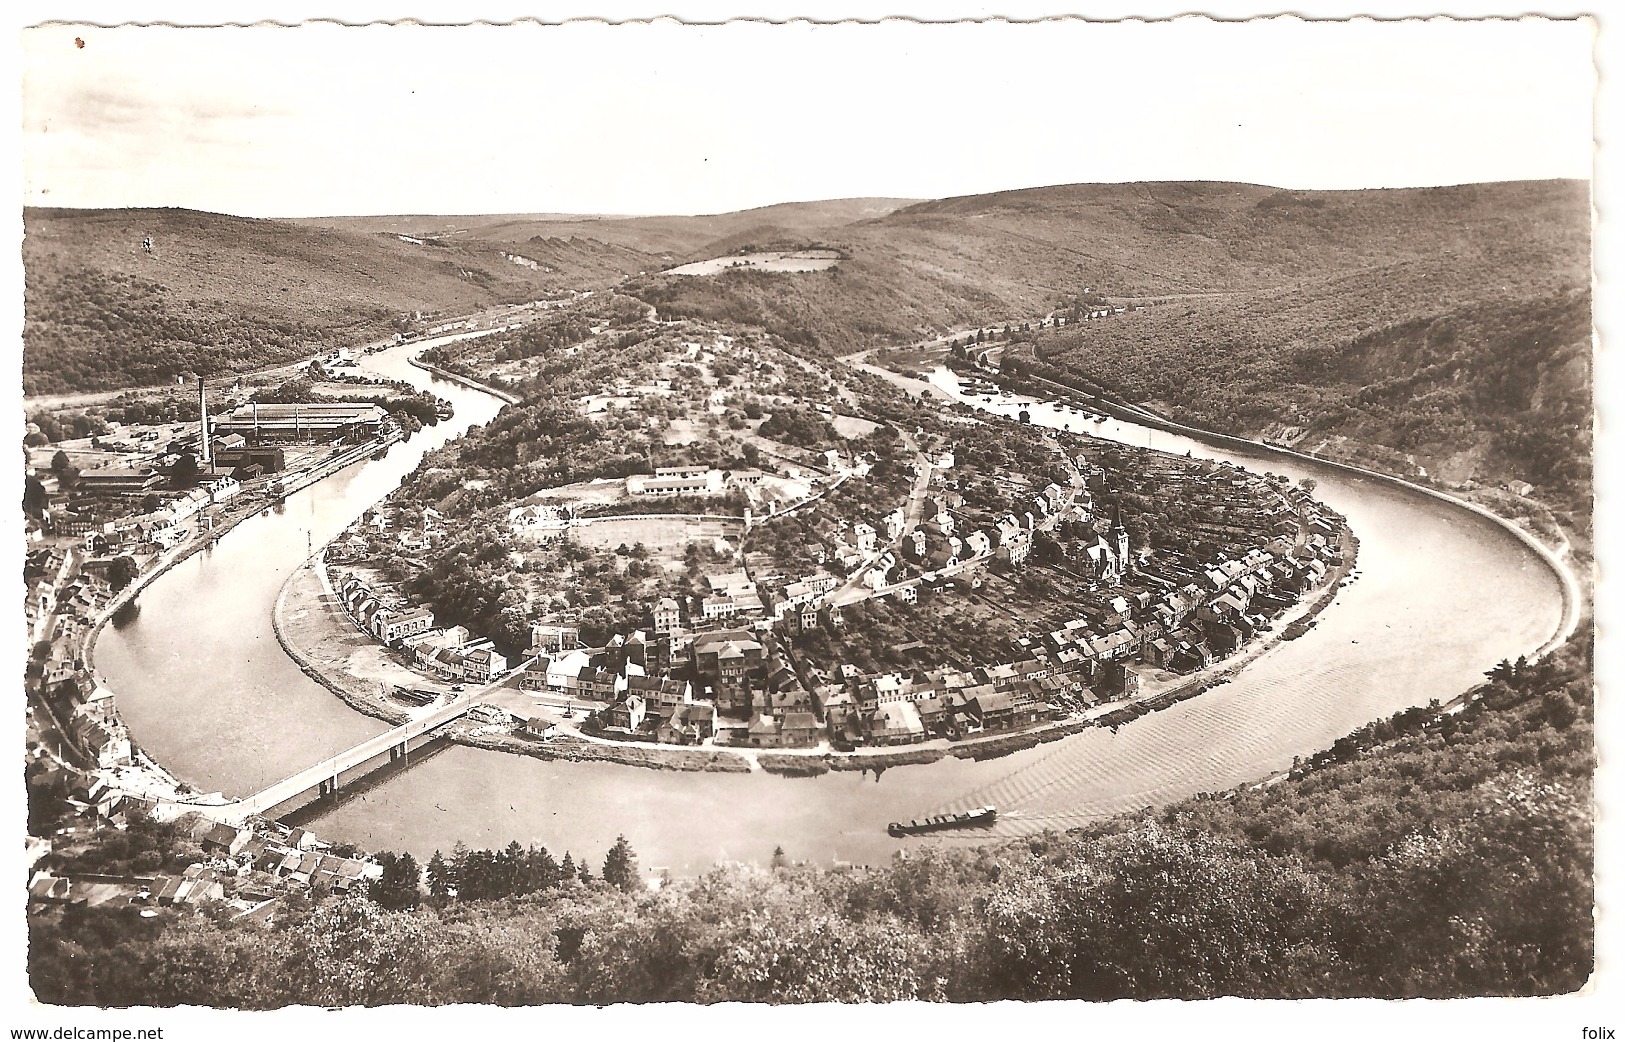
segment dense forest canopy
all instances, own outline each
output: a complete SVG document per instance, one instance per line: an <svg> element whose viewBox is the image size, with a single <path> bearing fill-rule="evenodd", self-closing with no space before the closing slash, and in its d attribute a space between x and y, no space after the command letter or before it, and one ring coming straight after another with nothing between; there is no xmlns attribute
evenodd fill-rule
<svg viewBox="0 0 1625 1042"><path fill-rule="evenodd" d="M25 328L23 369L25 394L62 394L165 383L188 371L212 375L262 368L411 327L411 316L458 316L493 304L525 302L577 287L608 283L648 262L642 255L588 243L555 245L546 252L548 264L530 267L513 262L506 250L483 243L417 244L390 234L364 234L176 209L84 210L29 208L24 213Z"/></svg>

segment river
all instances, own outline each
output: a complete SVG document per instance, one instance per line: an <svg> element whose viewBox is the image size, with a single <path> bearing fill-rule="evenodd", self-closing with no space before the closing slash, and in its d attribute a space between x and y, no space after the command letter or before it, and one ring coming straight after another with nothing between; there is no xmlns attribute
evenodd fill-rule
<svg viewBox="0 0 1625 1042"><path fill-rule="evenodd" d="M659 771L602 763L556 762L453 746L324 814L312 827L324 838L426 855L452 847L538 843L598 862L619 833L628 836L645 869L690 874L721 860L766 861L776 845L796 859L878 864L900 845L883 832L886 821L988 802L1000 807L999 822L980 837L1065 826L1263 777L1375 718L1460 694L1498 660L1536 650L1561 624L1563 586L1536 553L1492 521L1422 494L1316 463L1223 449L1116 420L1085 424L1077 415L1034 404L1033 421L1317 480L1317 495L1347 516L1361 543L1357 577L1307 635L1266 652L1233 682L1113 731L1095 728L1047 745L982 763L953 759L871 773L836 772L813 778ZM288 573L411 471L426 450L495 415L499 403L483 393L432 377L406 362L421 343L366 357L366 368L429 388L454 402L458 415L370 461L290 497L281 511L252 519L144 590L136 618L104 632L96 661L138 743L175 774L201 788L241 796L384 729L385 724L354 712L288 661L271 632L269 608ZM1005 398L998 410L1012 416L1024 403ZM952 388L951 377L937 373L938 389Z"/></svg>

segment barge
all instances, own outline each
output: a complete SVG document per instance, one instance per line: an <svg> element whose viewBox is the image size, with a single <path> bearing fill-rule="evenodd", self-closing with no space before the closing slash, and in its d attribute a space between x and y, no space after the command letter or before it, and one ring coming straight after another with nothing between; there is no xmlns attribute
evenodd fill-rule
<svg viewBox="0 0 1625 1042"><path fill-rule="evenodd" d="M898 837L954 828L982 826L992 824L996 817L997 812L995 806L985 806L955 814L939 815L907 822L890 822L886 829L891 836Z"/></svg>

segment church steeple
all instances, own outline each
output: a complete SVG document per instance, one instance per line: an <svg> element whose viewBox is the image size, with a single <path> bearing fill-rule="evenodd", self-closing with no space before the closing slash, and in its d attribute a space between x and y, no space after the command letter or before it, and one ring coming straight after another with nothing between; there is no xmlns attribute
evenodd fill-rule
<svg viewBox="0 0 1625 1042"><path fill-rule="evenodd" d="M1126 574L1129 567L1130 539L1129 534L1122 523L1120 499L1114 499L1112 510L1112 523L1111 536L1117 556L1120 572Z"/></svg>

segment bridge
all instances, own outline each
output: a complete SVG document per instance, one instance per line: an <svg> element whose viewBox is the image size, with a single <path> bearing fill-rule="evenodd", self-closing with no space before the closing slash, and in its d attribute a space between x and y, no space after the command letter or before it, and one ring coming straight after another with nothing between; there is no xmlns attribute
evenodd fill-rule
<svg viewBox="0 0 1625 1042"><path fill-rule="evenodd" d="M276 816L275 812L290 810L289 804L311 793L322 798L337 793L345 782L355 780L383 766L404 760L414 750L432 742L435 731L466 714L488 694L504 682L500 681L462 695L419 716L325 759L236 802L196 808L212 817L240 820L255 815Z"/></svg>

